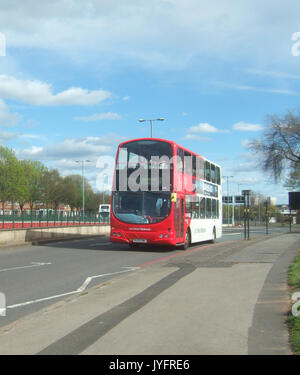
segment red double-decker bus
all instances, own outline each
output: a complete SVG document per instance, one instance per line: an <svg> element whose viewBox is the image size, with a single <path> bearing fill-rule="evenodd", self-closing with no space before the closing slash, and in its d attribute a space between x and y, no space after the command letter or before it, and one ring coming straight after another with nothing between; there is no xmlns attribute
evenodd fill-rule
<svg viewBox="0 0 300 375"><path fill-rule="evenodd" d="M221 173L220 166L193 152L171 141L153 138L143 138L128 141L121 143L118 148L115 167L111 203L111 242L126 243L133 247L140 244L169 245L180 246L185 249L189 247L191 243L205 241L214 241L222 235L222 206Z"/></svg>

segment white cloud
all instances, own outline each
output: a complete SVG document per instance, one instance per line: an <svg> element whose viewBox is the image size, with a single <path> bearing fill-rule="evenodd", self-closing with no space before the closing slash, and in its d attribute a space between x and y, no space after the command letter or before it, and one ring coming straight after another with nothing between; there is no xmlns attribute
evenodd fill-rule
<svg viewBox="0 0 300 375"><path fill-rule="evenodd" d="M5 103L1 98L0 101L0 110L3 111L7 109L7 107Z"/></svg>
<svg viewBox="0 0 300 375"><path fill-rule="evenodd" d="M45 140L46 138L46 137L39 134L31 134L26 133L18 135L21 137L19 138L28 139L36 139L41 140L41 139Z"/></svg>
<svg viewBox="0 0 300 375"><path fill-rule="evenodd" d="M39 124L39 122L33 119L29 119L29 121L28 119L25 125L27 128L34 128L38 126Z"/></svg>
<svg viewBox="0 0 300 375"><path fill-rule="evenodd" d="M247 69L244 71L250 74L261 76L266 76L274 78L285 79L293 79L298 80L300 79L300 75L287 73L285 72L274 71L270 71L255 69Z"/></svg>
<svg viewBox="0 0 300 375"><path fill-rule="evenodd" d="M18 140L22 141L33 140L43 140L46 138L45 137L39 134L35 134L16 132L7 132L0 129L0 142L2 145L6 145L7 142L13 140L13 141ZM31 151L31 153L37 152L36 151L36 147L33 147Z"/></svg>
<svg viewBox="0 0 300 375"><path fill-rule="evenodd" d="M256 165L253 161L251 162L244 162L235 164L231 169L234 174L241 172L244 173L250 173L256 170Z"/></svg>
<svg viewBox="0 0 300 375"><path fill-rule="evenodd" d="M188 131L192 133L218 133L223 132L221 133L228 132L230 131L226 130L221 130L207 123L201 123L197 125L190 128Z"/></svg>
<svg viewBox="0 0 300 375"><path fill-rule="evenodd" d="M113 153L114 149L124 138L112 133L101 137L83 137L75 139L76 138L67 138L62 142L53 144L49 146L37 146L35 145L25 149L23 151L19 150L17 152L19 158L27 158L37 160L41 160L45 162L54 161L68 160L72 162L79 159L85 159L96 160L99 156L106 155L110 155ZM30 136L26 137L30 139Z"/></svg>
<svg viewBox="0 0 300 375"><path fill-rule="evenodd" d="M245 139L241 141L241 145L246 148L248 148L251 141L247 139Z"/></svg>
<svg viewBox="0 0 300 375"><path fill-rule="evenodd" d="M12 132L7 132L1 131L0 134L0 143L1 145L5 145L7 141L14 139L18 136L18 133Z"/></svg>
<svg viewBox="0 0 300 375"><path fill-rule="evenodd" d="M248 85L239 84L223 82L224 81L213 81L215 82L211 82L216 86L220 86L219 87L231 89L245 91L251 91L268 93L273 94L278 94L296 96L300 95L300 93L293 90L277 88L259 87L252 86Z"/></svg>
<svg viewBox="0 0 300 375"><path fill-rule="evenodd" d="M27 155L30 159L31 156L36 156L36 155L38 156L43 152L44 148L42 147L34 146L29 147L31 148L26 149L23 151L23 155Z"/></svg>
<svg viewBox="0 0 300 375"><path fill-rule="evenodd" d="M208 137L203 137L193 134L187 133L189 134L186 134L183 138L183 140L187 140L200 141L207 141L212 139Z"/></svg>
<svg viewBox="0 0 300 375"><path fill-rule="evenodd" d="M125 96L121 99L124 101L129 101L130 100L130 96Z"/></svg>
<svg viewBox="0 0 300 375"><path fill-rule="evenodd" d="M104 120L117 120L121 119L121 116L119 114L111 112L106 112L108 113L102 113L94 114L90 116L75 117L74 120L77 121L84 121L86 122Z"/></svg>
<svg viewBox="0 0 300 375"><path fill-rule="evenodd" d="M6 105L3 100L0 99L0 124L3 126L12 126L17 125L20 120L22 117L21 115L17 113L10 113Z"/></svg>
<svg viewBox="0 0 300 375"><path fill-rule="evenodd" d="M111 93L107 91L101 90L88 91L79 87L72 87L57 94L53 94L51 85L47 83L39 81L21 80L12 76L4 75L0 75L0 96L5 98L17 100L28 104L49 106L62 105L81 105L85 106L90 105L97 104L111 97Z"/></svg>
<svg viewBox="0 0 300 375"><path fill-rule="evenodd" d="M185 65L194 57L207 53L233 59L240 55L256 61L269 58L272 62L281 59L288 59L289 37L281 30L289 30L295 25L291 32L297 29L300 6L295 0L287 0L283 2L248 0L241 2L230 0L223 2L215 0L208 2L203 0L167 1L113 0L89 0L85 2L43 0L40 4L35 0L29 0L22 2L15 0L2 0L0 17L1 31L6 35L8 47L45 48L68 55L77 54L77 60L84 59L89 60L89 55L96 54L101 56L101 63L104 59L120 61L120 57L149 64L175 66Z"/></svg>
<svg viewBox="0 0 300 375"><path fill-rule="evenodd" d="M254 132L263 130L264 128L262 125L258 124L247 123L242 121L239 122L234 124L232 128L235 130L242 131L250 131Z"/></svg>

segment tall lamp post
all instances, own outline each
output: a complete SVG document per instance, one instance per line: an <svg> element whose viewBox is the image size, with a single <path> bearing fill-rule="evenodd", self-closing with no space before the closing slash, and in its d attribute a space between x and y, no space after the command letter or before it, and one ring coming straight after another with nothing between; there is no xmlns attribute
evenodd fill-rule
<svg viewBox="0 0 300 375"><path fill-rule="evenodd" d="M104 188L105 180L108 176L105 172L103 175L103 184L102 199L102 203L104 204L105 203L104 200L104 195L105 193Z"/></svg>
<svg viewBox="0 0 300 375"><path fill-rule="evenodd" d="M144 119L140 119L137 121L141 122L145 122L149 121L150 122L151 130L151 139L153 136L153 121L164 121L164 118L159 118L155 119L148 119L150 120Z"/></svg>
<svg viewBox="0 0 300 375"><path fill-rule="evenodd" d="M240 196L240 186L245 185L244 183L238 183L238 196ZM238 207L239 207L239 222L238 222L240 225L240 203Z"/></svg>
<svg viewBox="0 0 300 375"><path fill-rule="evenodd" d="M77 163L81 163L82 165L82 205L83 219L85 215L85 200L84 193L85 195L84 186L84 163L87 162L92 162L89 160L78 160L74 161Z"/></svg>
<svg viewBox="0 0 300 375"><path fill-rule="evenodd" d="M233 178L235 176L223 176L223 178L227 178L227 195L229 201L229 178ZM227 205L227 225L229 225L229 210ZM234 204L232 200L233 208L233 216L234 214ZM233 199L235 198L233 197L232 197Z"/></svg>

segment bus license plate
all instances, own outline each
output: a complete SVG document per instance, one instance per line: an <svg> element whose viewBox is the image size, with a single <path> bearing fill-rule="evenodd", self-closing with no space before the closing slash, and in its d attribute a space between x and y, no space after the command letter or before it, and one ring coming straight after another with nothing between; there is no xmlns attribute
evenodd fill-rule
<svg viewBox="0 0 300 375"><path fill-rule="evenodd" d="M147 243L147 239L133 239L133 242L136 243Z"/></svg>

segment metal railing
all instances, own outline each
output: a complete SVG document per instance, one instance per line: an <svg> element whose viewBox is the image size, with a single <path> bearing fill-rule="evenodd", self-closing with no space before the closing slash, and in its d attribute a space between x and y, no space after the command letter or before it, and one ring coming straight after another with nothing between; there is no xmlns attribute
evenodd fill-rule
<svg viewBox="0 0 300 375"><path fill-rule="evenodd" d="M84 213L86 214L72 212L66 214L62 214L58 211L51 210L45 214L41 214L38 212L33 211L29 213L23 211L13 212L9 214L0 215L0 229L14 229L31 228L54 227L70 226L91 225L98 225L109 224L109 215L102 215L98 213Z"/></svg>

